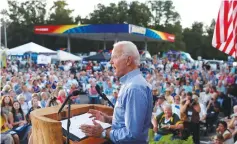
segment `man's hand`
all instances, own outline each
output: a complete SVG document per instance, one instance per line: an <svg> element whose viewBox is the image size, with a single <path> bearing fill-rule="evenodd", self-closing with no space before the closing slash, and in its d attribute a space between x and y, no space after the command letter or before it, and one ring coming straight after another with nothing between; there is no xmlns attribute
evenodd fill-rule
<svg viewBox="0 0 237 144"><path fill-rule="evenodd" d="M95 125L91 126L93 125L81 125L80 128L82 131L83 132L88 136L97 137L101 137L103 130L102 126L94 120L93 119L93 124Z"/></svg>
<svg viewBox="0 0 237 144"><path fill-rule="evenodd" d="M96 119L94 120L98 120L102 122L106 122L106 114L103 113L97 110L90 109L88 112L88 113L93 114L89 117L91 118L92 117Z"/></svg>
<svg viewBox="0 0 237 144"><path fill-rule="evenodd" d="M11 129L14 127L12 125L8 123L7 126L10 130Z"/></svg>
<svg viewBox="0 0 237 144"><path fill-rule="evenodd" d="M151 122L153 125L153 126L157 126L157 119L156 121L155 117L156 116L152 117Z"/></svg>
<svg viewBox="0 0 237 144"><path fill-rule="evenodd" d="M158 131L158 127L153 127L153 130L156 134Z"/></svg>
<svg viewBox="0 0 237 144"><path fill-rule="evenodd" d="M185 105L189 105L190 104L190 100L186 100L186 101Z"/></svg>
<svg viewBox="0 0 237 144"><path fill-rule="evenodd" d="M161 128L168 129L170 129L170 126L169 125L165 125Z"/></svg>

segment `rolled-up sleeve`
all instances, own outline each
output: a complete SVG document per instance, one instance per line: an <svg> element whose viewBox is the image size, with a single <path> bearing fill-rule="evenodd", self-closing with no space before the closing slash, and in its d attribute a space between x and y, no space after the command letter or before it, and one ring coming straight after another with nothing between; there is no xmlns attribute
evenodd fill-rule
<svg viewBox="0 0 237 144"><path fill-rule="evenodd" d="M134 140L138 140L143 138L146 132L144 126L145 128L145 123L147 115L148 107L148 102L146 89L143 87L135 87L128 89L126 92L126 98L124 99L125 115L124 114L125 120L125 127L123 127L119 129L114 129L110 131L110 138L114 143L125 142L128 140L130 141Z"/></svg>

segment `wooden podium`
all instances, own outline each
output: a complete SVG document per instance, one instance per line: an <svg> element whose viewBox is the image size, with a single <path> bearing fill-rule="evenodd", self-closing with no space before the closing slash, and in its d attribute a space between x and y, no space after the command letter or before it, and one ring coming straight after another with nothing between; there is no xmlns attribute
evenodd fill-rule
<svg viewBox="0 0 237 144"><path fill-rule="evenodd" d="M66 141L66 137L63 136L62 128L60 120L67 118L67 110L64 108L62 112L58 115L58 111L61 105L59 106L51 107L40 109L35 110L30 114L31 118L32 125L33 143L36 144L62 144ZM80 104L76 105L72 105L71 108L71 117L85 113L89 111L89 109L95 109L103 112L109 115L113 115L113 109L109 107L101 105ZM78 142L70 141L71 144L100 144L106 142L106 140L101 138L88 137L88 138L83 139Z"/></svg>

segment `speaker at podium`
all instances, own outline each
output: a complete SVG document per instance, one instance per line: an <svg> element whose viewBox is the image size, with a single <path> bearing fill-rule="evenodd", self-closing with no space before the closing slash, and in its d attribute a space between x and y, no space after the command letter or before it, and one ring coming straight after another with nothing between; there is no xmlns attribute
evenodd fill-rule
<svg viewBox="0 0 237 144"><path fill-rule="evenodd" d="M53 106L55 107L50 107L42 109L38 109L34 111L30 114L31 118L32 126L32 132L33 140L34 144L64 144L66 141L66 135L65 122L68 114L67 109L64 109L59 115L58 112L60 106ZM111 116L113 115L113 110L111 107L100 105L82 104L72 105L71 110L71 124L70 128L72 128L70 131L70 139L69 143L72 144L100 144L109 143L106 139L100 138L91 137L83 136L83 134L79 134L80 132L77 133L77 126L79 130L79 125L83 123L81 120L81 118L86 116L89 109L93 109L101 111ZM105 129L109 128L111 127L107 124L103 124ZM77 123L78 120L78 125Z"/></svg>

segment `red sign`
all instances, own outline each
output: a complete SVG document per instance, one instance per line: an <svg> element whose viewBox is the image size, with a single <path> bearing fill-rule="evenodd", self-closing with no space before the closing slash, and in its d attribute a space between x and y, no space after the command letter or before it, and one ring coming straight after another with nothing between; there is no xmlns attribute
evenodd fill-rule
<svg viewBox="0 0 237 144"><path fill-rule="evenodd" d="M37 34L50 34L55 33L55 29L56 30L60 27L62 26L58 25L60 26L52 26L46 25L48 26L44 25L46 26L41 25L43 26L35 26L34 29L34 33Z"/></svg>

